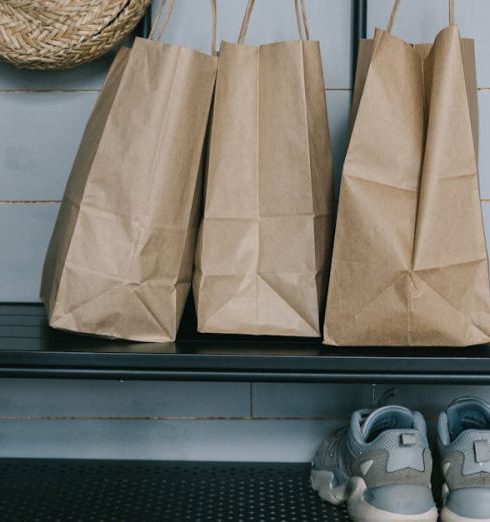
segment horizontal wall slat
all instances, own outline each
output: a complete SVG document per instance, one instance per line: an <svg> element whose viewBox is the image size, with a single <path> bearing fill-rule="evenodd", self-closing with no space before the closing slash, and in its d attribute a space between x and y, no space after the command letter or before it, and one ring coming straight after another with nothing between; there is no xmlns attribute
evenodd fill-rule
<svg viewBox="0 0 490 522"><path fill-rule="evenodd" d="M0 62L0 91L25 90L98 90L104 81L106 74L114 55L114 51L97 60L72 69L60 71L42 71L21 69L4 62Z"/></svg>
<svg viewBox="0 0 490 522"><path fill-rule="evenodd" d="M395 397L392 402L403 405L411 409L415 409L421 411L428 420L436 420L439 414L446 409L449 404L456 399L462 396L472 396L479 397L490 402L490 387L480 386L463 387L459 386L431 386L407 385L397 387ZM381 396L389 387L385 386L377 386L377 397Z"/></svg>
<svg viewBox="0 0 490 522"><path fill-rule="evenodd" d="M3 243L2 254L0 258L0 301L25 302L38 302L39 285L44 257L57 214L58 205L0 205L0 237ZM487 233L487 242L490 248L490 202L482 204Z"/></svg>
<svg viewBox="0 0 490 522"><path fill-rule="evenodd" d="M371 385L317 384L288 384L266 383L252 383L253 411L254 418L267 417L311 417L337 419L347 419L353 410L363 408L368 408L372 406Z"/></svg>
<svg viewBox="0 0 490 522"><path fill-rule="evenodd" d="M490 55L490 34L488 28L488 20L490 20L490 3L486 0L456 0L456 14L458 23L463 37L474 38L476 43L476 51L478 78L478 85L481 87L490 87L490 69L488 60Z"/></svg>
<svg viewBox="0 0 490 522"><path fill-rule="evenodd" d="M20 173L16 170L10 170L10 175L0 176L0 216L5 217L0 225L0 236L8 247L3 258L0 262L0 274L4 275L4 281L0 285L0 301L38 301L39 280L44 256L54 223L58 205L46 203L40 204L16 204L15 199L25 199L33 196L33 191L43 191L45 197L54 198L61 197L78 145L74 140L72 134L78 134L78 141L83 131L83 125L94 102L94 98L86 99L87 94L70 94L61 95L69 99L63 103L52 94L8 95L0 95L0 111L3 96L26 97L39 112L41 116L33 121L32 125L40 124L36 131L27 129L28 123L22 110L22 100L16 100L20 103L19 113L30 136L29 140L18 142L17 157L21 158L43 153L49 158L52 169L40 165L41 170L36 176L27 169ZM329 91L327 95L332 141L334 148L335 171L337 180L339 178L347 141L348 120L350 99L350 91ZM44 114L49 113L48 119L58 122L54 126L59 136L64 136L65 131L70 144L63 147L64 156L63 166L57 165L59 151L53 136L48 134L51 144L40 144L37 137L42 135ZM79 118L77 130L63 130L66 123L64 113L69 115L71 111L64 105L73 103L78 104ZM13 236L12 224L20 222L19 232ZM30 234L35 234L37 239L36 243L27 243ZM13 204L2 204L1 200L13 200ZM43 105L42 100L52 103L50 112L49 104ZM29 225L35 227L34 231L28 230ZM22 259L27 253L29 261ZM0 120L0 137L2 132L2 124ZM3 145L0 140L0 152Z"/></svg>
<svg viewBox="0 0 490 522"><path fill-rule="evenodd" d="M124 407L116 405L118 398L132 410L141 414L136 418L117 418L15 419L0 415L0 457L47 458L108 458L121 459L306 462L311 460L316 449L327 433L345 424L353 410L371 405L371 389L363 397L350 390L347 394L337 386L313 385L261 385L264 391L276 395L261 412L268 415L275 413L288 414L295 413L312 414L310 404L316 404L316 412L320 414L320 400L324 402L323 411L333 413L336 418L314 419L224 419L229 410L224 406L222 419L183 420L168 418L142 420L142 415L149 412L147 404L141 404L153 390L143 389L140 383L133 383L132 397L111 391L109 383L105 389L99 388L99 400L113 404L116 415ZM63 381L53 381L51 391L41 381L32 381L31 387L20 379L17 390L0 387L3 393L2 410L8 412L18 406L25 412L29 395L35 399L32 408L39 407L41 412L57 411L60 400L53 397L54 392L67 393L67 407L70 397L74 398L73 411L89 411L93 400L92 383L83 381L75 399L72 388ZM393 402L421 411L429 422L430 439L434 439L434 419L455 398L465 394L490 398L488 391L483 387L433 386L400 386ZM204 395L214 397L213 386L205 383L206 389L190 407L195 408L209 400ZM376 394L377 399L387 390L388 386L377 386ZM19 404L20 392L25 385L24 400ZM199 390L190 388L188 393L189 399ZM8 404L9 396L6 392L14 393L12 404ZM167 411L180 407L175 401ZM179 412L186 412L185 404ZM151 393L150 402L155 402ZM304 401L303 410L299 401Z"/></svg>
<svg viewBox="0 0 490 522"><path fill-rule="evenodd" d="M153 382L123 381L90 381L66 380L26 379L1 379L0 384L0 417L183 417L245 417L249 415L250 386L246 383Z"/></svg>
<svg viewBox="0 0 490 522"><path fill-rule="evenodd" d="M479 102L479 118L480 126L479 147L479 169L480 183L481 199L490 199L490 148L488 145L490 142L490 90L480 90L478 98Z"/></svg>
<svg viewBox="0 0 490 522"><path fill-rule="evenodd" d="M0 301L13 302L29 302L38 301L41 273L45 254L57 214L59 206L58 204L44 205L0 205L0 236L1 244L0 267Z"/></svg>
<svg viewBox="0 0 490 522"><path fill-rule="evenodd" d="M388 392L393 395L388 403L402 405L422 412L427 419L434 419L455 399L465 394L480 397L490 402L490 388L482 386L463 387L459 386L439 386L402 385L398 386L378 385L374 387L367 385L321 384L298 384L254 383L253 388L253 412L255 418L265 417L292 418L301 417L320 418L334 420L348 419L353 411L365 408L370 408ZM329 347L324 347L327 352Z"/></svg>
<svg viewBox="0 0 490 522"><path fill-rule="evenodd" d="M338 428L338 423L307 420L289 421L209 420L186 421L170 420L155 421L126 420L0 420L0 457L47 458L73 458L217 461L309 462L313 458L315 450L327 431Z"/></svg>
<svg viewBox="0 0 490 522"><path fill-rule="evenodd" d="M56 201L61 199L85 126L96 100L97 93L0 93L0 112L6 116L0 120L0 201ZM336 179L339 179L348 137L348 129L350 98L350 91L338 90L329 90L327 94L335 167Z"/></svg>
<svg viewBox="0 0 490 522"><path fill-rule="evenodd" d="M0 93L0 200L52 200L61 199L86 123L96 100L97 92L85 93Z"/></svg>

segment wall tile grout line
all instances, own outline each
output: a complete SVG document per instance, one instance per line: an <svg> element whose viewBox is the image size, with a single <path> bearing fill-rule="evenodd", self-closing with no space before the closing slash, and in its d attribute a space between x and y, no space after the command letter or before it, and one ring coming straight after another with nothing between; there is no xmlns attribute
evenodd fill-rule
<svg viewBox="0 0 490 522"><path fill-rule="evenodd" d="M0 94L17 94L15 93L24 94L40 94L51 93L60 94L83 93L99 93L102 89L52 89L54 90L46 89L0 89ZM330 88L328 87L324 90L334 92L351 92L351 88Z"/></svg>
<svg viewBox="0 0 490 522"><path fill-rule="evenodd" d="M0 205L38 205L61 204L63 200L0 200ZM482 204L486 204L490 203L490 199L482 199L480 200Z"/></svg>
<svg viewBox="0 0 490 522"><path fill-rule="evenodd" d="M319 421L346 422L349 417L315 416L259 416L255 417L243 416L145 416L50 416L0 416L0 422L13 421L69 421L73 420L80 421L106 421L110 422L119 421L152 421L156 422L177 421L258 421Z"/></svg>
<svg viewBox="0 0 490 522"><path fill-rule="evenodd" d="M99 93L101 89L54 89L52 90L48 89L0 89L0 94L44 94L49 93L60 94L83 93Z"/></svg>
<svg viewBox="0 0 490 522"><path fill-rule="evenodd" d="M102 89L0 89L0 94L13 94L17 93L22 94L40 94L51 93L60 94L83 93L99 93ZM324 90L332 92L350 92L353 90L351 88L343 87L337 87L333 88L327 87ZM476 89L479 91L490 91L490 87L483 86Z"/></svg>
<svg viewBox="0 0 490 522"><path fill-rule="evenodd" d="M0 200L0 205L28 205L49 204L61 204L62 200Z"/></svg>

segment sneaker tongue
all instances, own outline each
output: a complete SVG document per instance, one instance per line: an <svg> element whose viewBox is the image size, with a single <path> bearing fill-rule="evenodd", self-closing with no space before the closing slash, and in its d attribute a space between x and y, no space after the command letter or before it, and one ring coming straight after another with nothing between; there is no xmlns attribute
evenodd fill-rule
<svg viewBox="0 0 490 522"><path fill-rule="evenodd" d="M361 429L361 433L365 441L373 440L384 431L393 429L404 430L413 429L414 421L413 413L406 408L398 406L387 406L376 410L370 414L364 422Z"/></svg>

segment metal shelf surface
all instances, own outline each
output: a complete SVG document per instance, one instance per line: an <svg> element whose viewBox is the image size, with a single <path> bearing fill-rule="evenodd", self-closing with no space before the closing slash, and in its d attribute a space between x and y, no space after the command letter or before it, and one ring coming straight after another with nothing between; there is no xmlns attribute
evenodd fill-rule
<svg viewBox="0 0 490 522"><path fill-rule="evenodd" d="M0 377L51 377L74 378L195 380L225 381L229 380L281 382L336 382L403 383L490 383L490 346L463 348L354 348L334 348L325 346L317 339L272 338L240 336L206 335L196 333L195 318L190 310L186 312L176 343L133 343L71 334L54 330L48 326L43 307L39 305L2 304L0 308Z"/></svg>
<svg viewBox="0 0 490 522"><path fill-rule="evenodd" d="M349 521L345 509L331 506L319 499L309 484L309 466L302 464L188 463L166 462L42 460L8 459L0 461L0 517L2 522L35 521L65 521L186 522L340 522Z"/></svg>

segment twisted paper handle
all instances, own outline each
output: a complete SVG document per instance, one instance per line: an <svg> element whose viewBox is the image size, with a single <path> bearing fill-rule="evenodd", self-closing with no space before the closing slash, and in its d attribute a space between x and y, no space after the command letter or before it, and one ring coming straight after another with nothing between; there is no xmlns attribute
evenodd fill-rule
<svg viewBox="0 0 490 522"><path fill-rule="evenodd" d="M295 10L299 34L301 40L309 40L310 38L309 24L306 12L305 0L295 0ZM247 34L251 15L255 4L255 0L248 0L248 3L245 12L241 27L238 43L243 45Z"/></svg>
<svg viewBox="0 0 490 522"><path fill-rule="evenodd" d="M167 0L162 0L157 16L149 35L149 39L160 41L167 27L175 7L176 0L171 0L171 2L163 22L157 35L155 34L158 28L166 6ZM217 7L216 0L211 0L211 5L213 22L211 51L213 55L217 54L216 44L217 38Z"/></svg>
<svg viewBox="0 0 490 522"><path fill-rule="evenodd" d="M386 31L391 34L396 19L401 2L401 0L396 0L393 8L391 14L387 27ZM455 25L455 0L449 0L449 23L451 26Z"/></svg>

